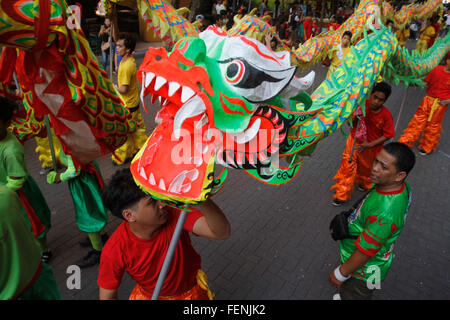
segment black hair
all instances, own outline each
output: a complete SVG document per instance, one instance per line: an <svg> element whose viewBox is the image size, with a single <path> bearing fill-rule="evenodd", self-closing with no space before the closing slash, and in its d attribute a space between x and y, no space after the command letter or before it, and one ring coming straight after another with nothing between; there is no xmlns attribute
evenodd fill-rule
<svg viewBox="0 0 450 320"><path fill-rule="evenodd" d="M376 83L371 92L373 93L376 92L381 92L385 94L385 100L387 100L390 95L392 90L390 85L387 83L383 81L378 83Z"/></svg>
<svg viewBox="0 0 450 320"><path fill-rule="evenodd" d="M219 15L213 15L211 21L212 19L212 23L213 25L217 23L219 21L217 20L223 19L223 17Z"/></svg>
<svg viewBox="0 0 450 320"><path fill-rule="evenodd" d="M387 20L386 22L386 26L387 25L391 23L393 24L395 23L391 20Z"/></svg>
<svg viewBox="0 0 450 320"><path fill-rule="evenodd" d="M398 172L406 172L407 175L412 169L414 167L416 158L414 152L406 145L402 143L398 142L392 142L385 145L384 146L385 151L394 157L395 157L396 161L395 165Z"/></svg>
<svg viewBox="0 0 450 320"><path fill-rule="evenodd" d="M276 37L275 36L271 39L270 43L275 42L275 46L278 46L278 41Z"/></svg>
<svg viewBox="0 0 450 320"><path fill-rule="evenodd" d="M129 33L119 33L118 38L118 40L123 40L125 48L130 50L130 52L131 54L134 50L135 52L136 43L136 39L134 35Z"/></svg>
<svg viewBox="0 0 450 320"><path fill-rule="evenodd" d="M347 30L347 31L344 32L342 36L342 38L347 35L347 36L351 37L350 38L351 41L353 35L352 32Z"/></svg>
<svg viewBox="0 0 450 320"><path fill-rule="evenodd" d="M122 215L123 210L134 206L143 198L147 196L136 184L129 169L125 168L115 172L111 179L105 186L101 195L104 206L111 211L114 216L124 219Z"/></svg>
<svg viewBox="0 0 450 320"><path fill-rule="evenodd" d="M12 100L3 96L0 96L0 121L4 122L5 124L10 121L13 117L14 112L17 108L17 104Z"/></svg>

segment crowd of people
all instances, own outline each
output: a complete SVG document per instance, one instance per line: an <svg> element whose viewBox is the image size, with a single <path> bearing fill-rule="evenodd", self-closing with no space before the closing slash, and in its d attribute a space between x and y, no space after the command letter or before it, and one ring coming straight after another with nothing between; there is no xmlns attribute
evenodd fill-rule
<svg viewBox="0 0 450 320"><path fill-rule="evenodd" d="M273 7L270 7L268 1L264 0L256 9L255 15L263 19L270 25L274 27L277 40L285 40L286 45L294 49L312 37L316 36L326 31L338 29L354 12L357 9L350 7L341 1L334 1L334 8L328 0L324 9L322 10L320 1L314 3L315 7L312 7L310 2L299 0L292 1L288 7L283 7L279 1L273 2ZM450 8L446 8L443 15L435 15L429 19L415 20L407 24L401 29L393 28L396 33L401 45L405 45L406 39L416 40L423 40L427 42L426 47L419 41L417 49L421 51L430 47L438 35L443 36L450 29ZM214 25L220 27L225 31L230 29L246 14L250 12L246 1L237 1L241 3L235 10L230 6L230 2L226 0L219 0L213 4L211 12L207 14L200 14L195 17L200 23L200 31L202 31L210 25ZM431 25L433 29L427 27Z"/></svg>
<svg viewBox="0 0 450 320"><path fill-rule="evenodd" d="M374 291L366 285L372 267L381 269L381 281L385 277L393 261L393 245L402 231L411 199L410 187L405 180L415 165L415 155L411 149L420 136L419 152L424 155L430 154L438 146L443 118L450 100L450 53L447 54L442 64L433 69L425 79L427 86L426 95L398 142L385 143L395 136L392 114L384 105L391 93L391 85L379 80L373 87L365 105L365 114L359 106L351 121L351 132L346 142L340 167L335 177L333 206L339 206L351 200L355 185L366 194L345 214L343 226L335 218L330 226L334 239L340 241L340 255L342 264L330 272L329 282L339 290L339 299L369 299ZM144 300L151 299L180 211L143 192L135 183L129 169L119 168L109 181L104 182L96 161L77 169L70 156L59 150L58 159L65 170L48 172L47 179L48 184L67 182L74 203L75 219L78 228L88 236L79 244L91 250L77 265L81 268L88 268L99 264L98 286L100 299L115 299L125 271L137 283L129 299ZM17 105L8 98L0 97L0 236L2 248L0 252L0 299L60 299L59 291L48 263L52 256L46 236L51 226L51 214L45 199L26 167L24 149L8 128ZM229 237L231 228L225 213L209 198L191 211L184 225L180 240L175 250L175 257L161 291L160 299L212 299L206 276L201 267L201 258L191 244L189 233L206 238L223 240ZM129 111L134 115L138 128L115 153L112 160L119 166L128 162L139 150L147 138L140 108L134 51L137 41L129 34L119 34L115 46L122 63L118 64L116 90L121 94ZM280 40L288 36L295 41L302 41L319 32L314 26L316 15L301 1L289 9L287 21L282 10L277 9L276 26L280 28L286 23L284 36L280 33ZM350 50L352 34L346 30L337 49L332 51L330 73L337 68ZM228 27L235 20L227 14L227 0L218 2L213 8L223 26ZM104 231L108 221L107 210L123 221L110 237ZM340 8L336 14L330 16L327 28L338 28L347 11ZM264 0L257 13L261 16L269 14L268 2ZM110 22L106 22L100 33L107 36ZM422 30L428 36L433 17ZM247 9L243 4L237 14L243 16Z"/></svg>

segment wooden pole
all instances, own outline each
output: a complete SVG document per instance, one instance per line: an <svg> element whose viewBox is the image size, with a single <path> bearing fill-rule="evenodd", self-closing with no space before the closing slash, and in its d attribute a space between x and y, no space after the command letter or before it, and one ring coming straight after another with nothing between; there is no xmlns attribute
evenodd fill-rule
<svg viewBox="0 0 450 320"><path fill-rule="evenodd" d="M109 35L109 58L110 62L109 77L112 82L112 80L113 62L113 58L112 41L112 26L111 24Z"/></svg>
<svg viewBox="0 0 450 320"><path fill-rule="evenodd" d="M396 133L397 131L397 129L402 112L405 104L406 104L408 89L410 87L406 87L405 90L404 94L400 108L399 113L397 117L396 123L394 128Z"/></svg>
<svg viewBox="0 0 450 320"><path fill-rule="evenodd" d="M44 117L45 121L45 125L47 130L47 136L49 143L50 150L52 159L52 163L54 171L56 172L57 170L57 165L55 152L53 140L49 118L50 117L46 114Z"/></svg>

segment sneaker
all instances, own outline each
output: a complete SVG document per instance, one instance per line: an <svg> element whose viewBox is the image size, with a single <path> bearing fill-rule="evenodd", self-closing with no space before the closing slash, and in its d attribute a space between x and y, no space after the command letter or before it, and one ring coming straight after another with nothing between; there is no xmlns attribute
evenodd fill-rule
<svg viewBox="0 0 450 320"><path fill-rule="evenodd" d="M337 199L334 199L332 203L332 205L336 207L340 207L342 204L346 203L346 201Z"/></svg>
<svg viewBox="0 0 450 320"><path fill-rule="evenodd" d="M101 251L93 250L92 250L88 252L88 253L82 260L76 263L80 268L86 268L99 264L101 255Z"/></svg>
<svg viewBox="0 0 450 320"><path fill-rule="evenodd" d="M51 171L54 169L50 167L44 167L46 168L42 168L39 173L41 175L46 175Z"/></svg>
<svg viewBox="0 0 450 320"><path fill-rule="evenodd" d="M429 154L422 149L418 149L419 154L422 155L426 155Z"/></svg>
<svg viewBox="0 0 450 320"><path fill-rule="evenodd" d="M48 251L43 252L41 256L41 261L47 263L49 262L52 256L52 254L51 250L46 250Z"/></svg>
<svg viewBox="0 0 450 320"><path fill-rule="evenodd" d="M82 247L86 248L88 247L92 248L92 244L89 237L87 235L86 238L82 240L79 241L79 245ZM105 244L109 237L107 233L106 233L101 236L103 245L105 245Z"/></svg>
<svg viewBox="0 0 450 320"><path fill-rule="evenodd" d="M333 295L333 300L341 300L340 294L338 293Z"/></svg>

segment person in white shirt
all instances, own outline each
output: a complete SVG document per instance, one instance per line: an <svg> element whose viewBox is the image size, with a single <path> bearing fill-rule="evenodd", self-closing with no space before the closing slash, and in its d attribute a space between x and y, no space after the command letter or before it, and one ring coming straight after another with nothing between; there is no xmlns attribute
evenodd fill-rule
<svg viewBox="0 0 450 320"><path fill-rule="evenodd" d="M224 2L223 0L219 0L217 3L216 8L217 15L220 15L222 10L225 10L226 12L226 5L225 7Z"/></svg>
<svg viewBox="0 0 450 320"><path fill-rule="evenodd" d="M418 28L417 23L414 21L413 21L410 26L410 38L414 40L417 40L417 36Z"/></svg>
<svg viewBox="0 0 450 320"><path fill-rule="evenodd" d="M447 34L450 29L450 9L447 9L445 14L444 17L446 21L446 27L444 31L443 29L443 34L440 36L444 37Z"/></svg>

